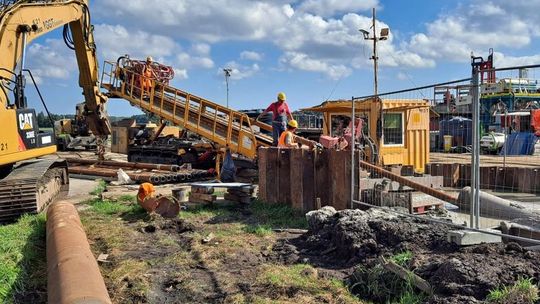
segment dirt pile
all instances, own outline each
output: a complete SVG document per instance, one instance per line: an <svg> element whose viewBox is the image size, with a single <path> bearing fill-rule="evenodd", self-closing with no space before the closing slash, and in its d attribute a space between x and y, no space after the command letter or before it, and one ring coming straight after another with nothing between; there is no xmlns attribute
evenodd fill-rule
<svg viewBox="0 0 540 304"><path fill-rule="evenodd" d="M407 268L429 282L434 290L435 295L427 299L427 303L474 303L485 299L490 290L513 283L520 278L532 278L537 283L540 278L540 253L525 250L515 243L503 244L488 244L466 247L460 247L448 242L446 234L451 228L445 225L399 215L376 209L364 210L345 210L337 212L331 207L325 207L320 210L311 212L306 215L309 225L309 232L299 237L283 241L274 247L276 258L286 263L300 262L309 263L320 268L349 278L350 283L354 285L354 273L358 266L366 268L376 265L378 256L390 257L405 252L411 252L412 256Z"/></svg>

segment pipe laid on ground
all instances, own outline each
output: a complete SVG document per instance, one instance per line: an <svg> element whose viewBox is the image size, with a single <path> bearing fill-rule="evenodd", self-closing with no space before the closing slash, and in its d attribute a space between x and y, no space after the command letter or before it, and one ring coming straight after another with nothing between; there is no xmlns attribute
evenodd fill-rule
<svg viewBox="0 0 540 304"><path fill-rule="evenodd" d="M98 176L108 177L113 178L117 177L117 169L95 168L77 167L69 166L68 169L69 173L85 175ZM135 181L146 182L153 182L155 174L151 173L135 173L125 172L131 179Z"/></svg>
<svg viewBox="0 0 540 304"><path fill-rule="evenodd" d="M381 176L388 178L393 181L397 182L401 184L422 192L452 204L456 204L457 198L454 197L443 192L421 184L417 183L406 178L393 173L382 168L369 163L364 161L360 161L361 166L366 169L371 170Z"/></svg>
<svg viewBox="0 0 540 304"><path fill-rule="evenodd" d="M480 216L494 217L500 219L512 220L518 218L523 218L538 217L539 215L534 213L530 210L517 208L513 205L514 201L507 200L485 192L480 190L479 200L480 198L480 204L479 208ZM459 207L465 212L470 211L471 195L471 187L464 187L459 194L457 202ZM519 206L519 203L515 205Z"/></svg>
<svg viewBox="0 0 540 304"><path fill-rule="evenodd" d="M145 163L131 162L105 161L91 160L87 159L71 158L67 158L68 163L78 164L99 165L111 166L115 167L126 168L145 169L154 170L162 170L172 172L177 172L180 170L180 166L176 165L158 164Z"/></svg>
<svg viewBox="0 0 540 304"><path fill-rule="evenodd" d="M48 303L69 304L107 304L112 303L110 299L96 260L91 251L77 211L71 203L61 201L52 204L48 207L46 229L47 275L47 281Z"/></svg>

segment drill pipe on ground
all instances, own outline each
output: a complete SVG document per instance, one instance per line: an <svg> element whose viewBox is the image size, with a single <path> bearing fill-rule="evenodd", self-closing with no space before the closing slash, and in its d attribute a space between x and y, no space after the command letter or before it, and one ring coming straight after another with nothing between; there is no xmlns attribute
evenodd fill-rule
<svg viewBox="0 0 540 304"><path fill-rule="evenodd" d="M111 166L121 168L146 169L151 170L161 170L171 172L177 172L180 170L180 166L176 165L158 164L145 163L129 162L107 161L90 160L86 159L71 158L67 158L68 163L79 164L96 165L100 165Z"/></svg>
<svg viewBox="0 0 540 304"><path fill-rule="evenodd" d="M372 164L364 161L360 161L360 166L366 169L371 170L379 175L401 184L422 192L449 203L456 204L458 199L454 197L443 192L421 184L417 183L399 175L393 173L382 168Z"/></svg>
<svg viewBox="0 0 540 304"><path fill-rule="evenodd" d="M47 212L46 235L47 273L47 283L48 303L70 304L74 303L87 304L112 304L95 258L92 253L78 214L74 206L70 203L61 201L50 205Z"/></svg>
<svg viewBox="0 0 540 304"><path fill-rule="evenodd" d="M115 169L109 170L102 168L98 168L100 169L94 168L76 167L68 166L69 173L78 174L98 176L107 177L117 177L117 173ZM162 181L161 176L151 173L147 172L143 173L131 173L125 172L132 180L136 181L145 182L158 183Z"/></svg>

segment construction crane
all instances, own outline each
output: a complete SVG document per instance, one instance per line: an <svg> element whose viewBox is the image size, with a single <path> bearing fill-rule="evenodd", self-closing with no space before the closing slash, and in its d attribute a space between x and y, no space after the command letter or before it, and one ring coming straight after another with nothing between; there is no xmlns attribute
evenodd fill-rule
<svg viewBox="0 0 540 304"><path fill-rule="evenodd" d="M166 121L197 134L211 141L219 147L228 148L232 153L236 153L252 160L256 159L258 146L271 146L273 141L272 137L259 131L263 130L272 131L272 126L257 121L251 118L245 113L231 109L182 90L169 86L168 81L172 78L163 72L168 68L156 66L152 77L144 75L139 61L130 60L128 56L123 56L115 62L106 61L104 65L101 83L110 98L119 98L127 100L134 106L145 112L150 113ZM315 142L296 136L296 141L311 147L316 146ZM145 83L151 82L151 86L145 87Z"/></svg>
<svg viewBox="0 0 540 304"><path fill-rule="evenodd" d="M53 132L40 132L34 109L28 107L27 98L25 92L27 75L41 97L33 75L25 66L27 45L35 39L63 26L64 39L69 48L74 49L79 69L79 83L85 98L85 114L91 130L96 136L105 136L110 134L110 126L105 109L107 98L100 92L98 82L99 75L89 9L87 0L50 0L38 1L23 0L19 1L3 1L0 5L0 119L3 129L0 135L0 222L12 220L24 213L40 211L63 191L68 189L69 181L66 162L54 159L36 159L56 152Z"/></svg>

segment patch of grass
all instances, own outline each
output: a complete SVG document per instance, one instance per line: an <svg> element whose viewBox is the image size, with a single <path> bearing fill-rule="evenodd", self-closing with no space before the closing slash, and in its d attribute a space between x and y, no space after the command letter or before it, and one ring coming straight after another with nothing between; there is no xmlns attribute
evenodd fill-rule
<svg viewBox="0 0 540 304"><path fill-rule="evenodd" d="M531 278L527 279L523 278L517 281L514 285L510 286L504 286L490 291L485 302L489 303L500 304L520 303L527 304L531 304L535 303L540 299L538 295L539 290L537 285L533 283Z"/></svg>
<svg viewBox="0 0 540 304"><path fill-rule="evenodd" d="M246 225L243 230L244 232L254 234L261 237L267 236L273 233L272 227L268 225Z"/></svg>
<svg viewBox="0 0 540 304"><path fill-rule="evenodd" d="M123 303L125 300L134 301L138 303L147 302L147 295L150 287L148 282L144 275L148 271L149 265L145 262L131 259L127 259L119 262L114 269L107 274L112 286L111 286L115 293L111 294L111 300L115 303ZM122 297L126 297L128 299L123 299Z"/></svg>
<svg viewBox="0 0 540 304"><path fill-rule="evenodd" d="M95 187L96 188L89 193L92 195L100 196L104 191L105 193L106 187L107 185L105 181L101 179L100 179L96 181L98 182L98 185Z"/></svg>
<svg viewBox="0 0 540 304"><path fill-rule="evenodd" d="M396 304L418 304L422 303L425 299L425 297L421 294L416 293L410 290L406 290L400 297Z"/></svg>
<svg viewBox="0 0 540 304"><path fill-rule="evenodd" d="M4 226L0 226L0 303L8 303L22 295L23 296L29 292L35 292L29 297L36 297L35 293L40 292L43 294L46 289L46 265L45 242L45 213L37 215L25 215L19 219L16 223ZM34 299L38 302L45 301L45 299Z"/></svg>
<svg viewBox="0 0 540 304"><path fill-rule="evenodd" d="M128 195L123 195L119 196L116 200L122 202L136 202L136 197L135 195L131 195L127 194Z"/></svg>
<svg viewBox="0 0 540 304"><path fill-rule="evenodd" d="M301 213L287 205L283 204L272 204L266 203L256 200L251 204L250 208L259 224L275 228L292 228L307 229L307 222L305 218Z"/></svg>
<svg viewBox="0 0 540 304"><path fill-rule="evenodd" d="M136 203L132 201L126 199L127 197L126 195L123 199L114 200L110 200L92 199L85 202L91 207L89 210L98 214L111 216L114 215L120 216L121 215L130 216L145 215L145 210Z"/></svg>
<svg viewBox="0 0 540 304"><path fill-rule="evenodd" d="M419 304L424 301L426 295L416 289L410 279L404 280L394 273L387 270L379 263L372 265L362 265L357 268L351 277L350 287L349 288L351 292L363 299L370 300L379 303ZM413 256L411 251L407 251L394 255L388 259L403 267L408 269Z"/></svg>
<svg viewBox="0 0 540 304"><path fill-rule="evenodd" d="M180 212L179 217L183 219L191 219L195 218L208 219L213 217L222 216L226 216L231 214L231 207L225 206L203 205L196 205L188 208Z"/></svg>
<svg viewBox="0 0 540 304"><path fill-rule="evenodd" d="M390 260L403 267L405 267L407 268L413 256L411 251L405 251L390 257Z"/></svg>
<svg viewBox="0 0 540 304"><path fill-rule="evenodd" d="M289 298L296 298L296 294L304 294L315 298L319 297L324 298L330 298L339 303L361 303L359 300L351 296L344 285L336 280L328 280L319 278L316 269L309 265L305 264L297 264L292 266L274 265L267 265L263 267L260 275L258 281L272 289L270 293L276 292L285 295Z"/></svg>

